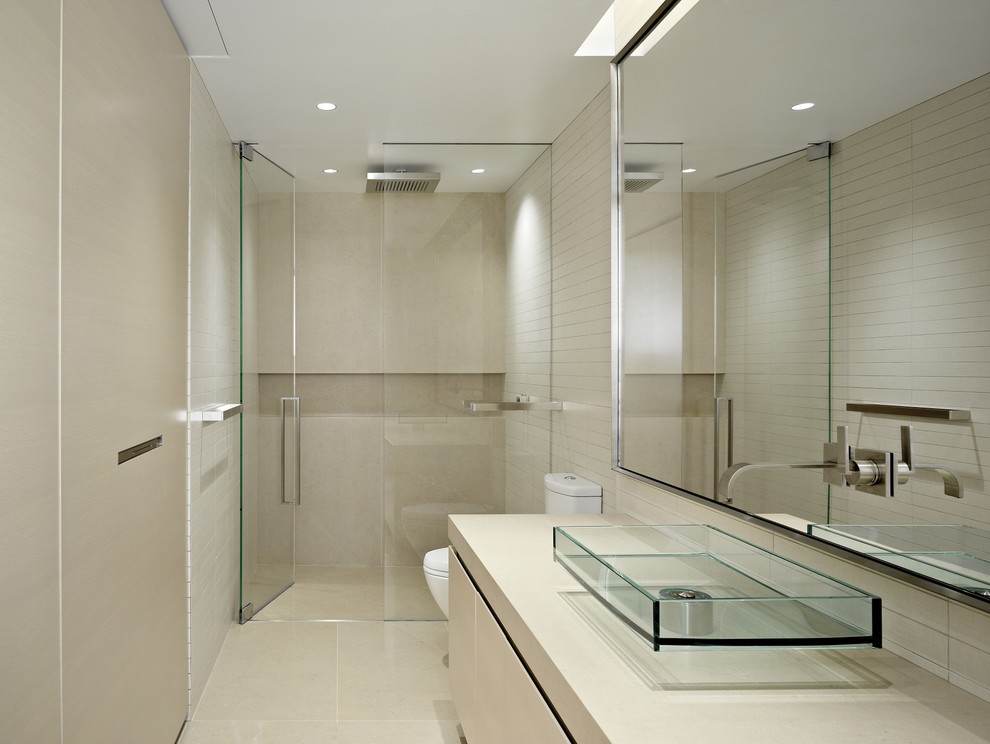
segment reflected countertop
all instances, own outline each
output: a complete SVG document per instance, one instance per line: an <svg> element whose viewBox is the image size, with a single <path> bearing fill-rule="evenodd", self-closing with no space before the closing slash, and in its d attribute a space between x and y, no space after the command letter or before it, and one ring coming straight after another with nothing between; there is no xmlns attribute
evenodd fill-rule
<svg viewBox="0 0 990 744"><path fill-rule="evenodd" d="M990 741L990 704L885 650L702 650L653 652L610 616L583 602L580 585L553 559L552 526L636 523L634 519L617 516L553 515L457 515L450 518L449 536L453 547L578 744L640 744L645 741L703 741L707 744L774 744L798 740L805 744L834 744L838 741L971 744Z"/></svg>

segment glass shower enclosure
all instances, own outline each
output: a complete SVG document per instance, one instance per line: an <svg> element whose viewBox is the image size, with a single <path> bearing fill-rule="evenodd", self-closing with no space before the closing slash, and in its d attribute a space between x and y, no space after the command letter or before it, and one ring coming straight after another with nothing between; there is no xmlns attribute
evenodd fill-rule
<svg viewBox="0 0 990 744"><path fill-rule="evenodd" d="M296 514L301 495L300 405L296 387L295 290L295 189L292 175L243 141L240 147L241 349L241 457L240 622L245 622L294 583Z"/></svg>

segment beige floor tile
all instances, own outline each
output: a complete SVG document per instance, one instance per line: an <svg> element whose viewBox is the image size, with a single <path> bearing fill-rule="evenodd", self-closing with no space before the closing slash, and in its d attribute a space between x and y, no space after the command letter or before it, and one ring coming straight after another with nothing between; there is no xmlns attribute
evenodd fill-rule
<svg viewBox="0 0 990 744"><path fill-rule="evenodd" d="M422 566L392 566L384 568L385 574L385 620L445 620L444 616L427 587Z"/></svg>
<svg viewBox="0 0 990 744"><path fill-rule="evenodd" d="M440 720L436 721L380 721L340 722L337 735L339 744L461 744L457 722L452 720Z"/></svg>
<svg viewBox="0 0 990 744"><path fill-rule="evenodd" d="M339 627L339 717L341 721L451 721L457 718L451 699L446 662L447 648L447 629L445 623L435 622L342 623Z"/></svg>
<svg viewBox="0 0 990 744"><path fill-rule="evenodd" d="M460 744L458 725L453 721L391 721L345 722L338 725L332 722L284 721L193 721L188 723L179 744Z"/></svg>
<svg viewBox="0 0 990 744"><path fill-rule="evenodd" d="M337 623L248 623L231 629L200 703L194 714L194 720L237 721L332 721L336 720Z"/></svg>
<svg viewBox="0 0 990 744"><path fill-rule="evenodd" d="M177 744L335 744L339 741L336 722L286 721L194 721L187 722L182 737Z"/></svg>
<svg viewBox="0 0 990 744"><path fill-rule="evenodd" d="M295 584L255 615L255 620L380 620L384 618L385 606L383 580L383 568L377 567L297 566Z"/></svg>

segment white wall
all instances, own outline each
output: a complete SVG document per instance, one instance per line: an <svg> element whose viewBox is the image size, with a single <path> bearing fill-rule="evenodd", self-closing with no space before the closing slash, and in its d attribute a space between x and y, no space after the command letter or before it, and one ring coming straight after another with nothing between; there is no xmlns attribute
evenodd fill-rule
<svg viewBox="0 0 990 744"><path fill-rule="evenodd" d="M0 588L10 604L3 617L5 683L0 691L0 739L12 742L174 742L189 702L189 609L192 604L201 635L193 638L193 652L209 666L231 616L231 596L236 593L234 545L236 480L223 470L231 461L222 451L232 438L187 431L186 410L230 395L236 344L236 170L231 171L229 141L196 77L193 94L193 173L190 179L190 64L158 0L24 3L18 0L6 6L0 49L5 71L0 93L6 114L0 121L9 148L0 180L4 217L0 231L3 364L0 479L4 510ZM164 446L118 466L117 451L161 434ZM189 595L186 573L190 550L197 582ZM186 474L193 482L194 509L187 508ZM204 664L193 673L201 688Z"/></svg>
<svg viewBox="0 0 990 744"><path fill-rule="evenodd" d="M52 744L60 738L59 495L58 320L59 0L14 0L5 4L0 33L0 108L0 135L7 151L0 172L0 353L0 566L0 589L6 605L0 619L0 669L0 740L13 743Z"/></svg>
<svg viewBox="0 0 990 744"><path fill-rule="evenodd" d="M189 61L158 0L94 0L63 5L61 246L62 580L63 725L67 742L172 741L187 711L185 502L186 314L188 203ZM117 451L162 435L165 445L118 466Z"/></svg>

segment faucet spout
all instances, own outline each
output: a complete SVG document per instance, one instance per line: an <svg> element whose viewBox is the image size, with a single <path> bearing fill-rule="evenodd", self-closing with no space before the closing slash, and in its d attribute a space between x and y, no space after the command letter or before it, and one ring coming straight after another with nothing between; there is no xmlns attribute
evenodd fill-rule
<svg viewBox="0 0 990 744"><path fill-rule="evenodd" d="M723 496L725 503L732 503L732 489L735 479L745 472L752 470L781 469L822 469L834 466L830 463L815 462L807 463L778 463L774 462L752 463L740 462L731 466L724 471L719 479L717 490L717 495Z"/></svg>
<svg viewBox="0 0 990 744"><path fill-rule="evenodd" d="M913 469L917 470L934 471L943 479L944 495L957 498L963 498L963 489L960 478L954 471L944 465L936 464L915 464Z"/></svg>

